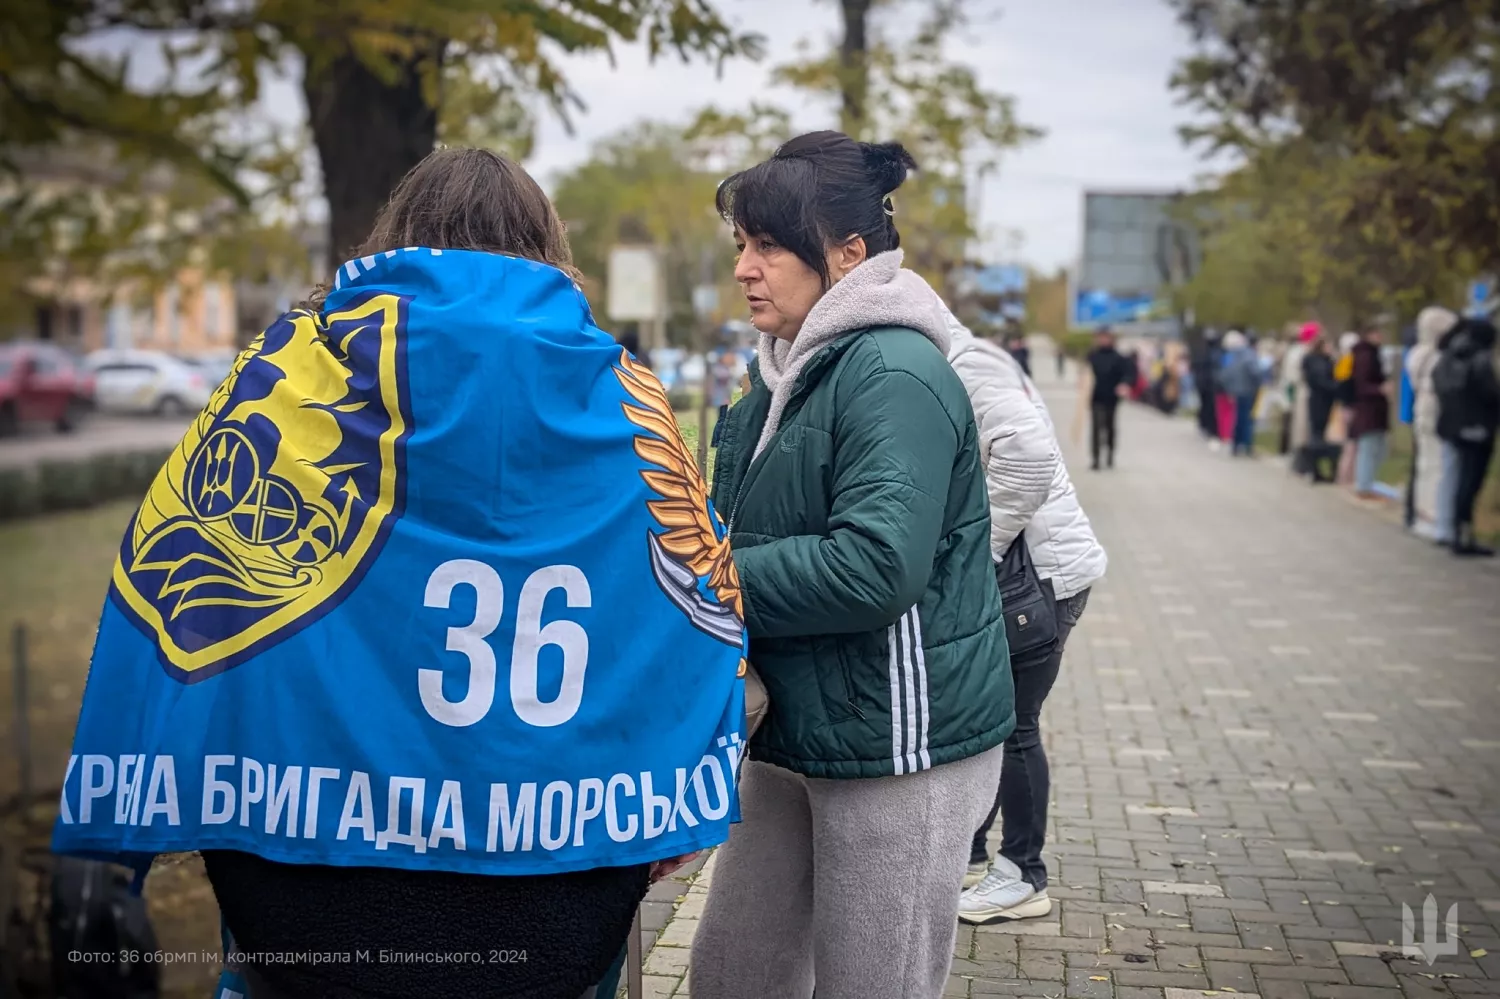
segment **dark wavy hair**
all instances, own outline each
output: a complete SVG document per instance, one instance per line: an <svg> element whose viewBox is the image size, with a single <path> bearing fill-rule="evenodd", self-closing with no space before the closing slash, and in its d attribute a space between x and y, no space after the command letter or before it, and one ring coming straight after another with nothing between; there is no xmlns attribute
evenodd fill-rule
<svg viewBox="0 0 1500 999"><path fill-rule="evenodd" d="M918 165L901 143L861 143L838 131L819 131L793 138L779 148L771 158L722 181L715 198L719 215L748 235L768 238L793 253L819 275L826 289L830 283L825 252L857 235L864 238L870 257L901 246L890 196Z"/></svg>
<svg viewBox="0 0 1500 999"><path fill-rule="evenodd" d="M551 203L536 181L521 166L490 150L471 148L449 148L433 151L406 174L376 218L371 234L350 258L370 256L405 247L483 251L526 259L552 265L579 282L564 226ZM303 305L315 311L321 309L329 287L319 286Z"/></svg>

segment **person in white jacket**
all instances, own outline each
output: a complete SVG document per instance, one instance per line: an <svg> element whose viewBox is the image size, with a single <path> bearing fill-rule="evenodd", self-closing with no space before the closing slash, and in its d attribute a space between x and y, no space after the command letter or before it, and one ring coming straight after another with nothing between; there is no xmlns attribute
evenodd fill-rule
<svg viewBox="0 0 1500 999"><path fill-rule="evenodd" d="M1417 342L1406 355L1405 368L1414 392L1413 415L1414 474L1412 483L1413 533L1446 546L1453 541L1453 512L1457 462L1445 457L1446 446L1436 431L1440 407L1432 376L1441 353L1436 344L1459 320L1457 314L1441 306L1433 305L1422 309L1417 318Z"/></svg>
<svg viewBox="0 0 1500 999"><path fill-rule="evenodd" d="M1046 836L1049 771L1039 729L1041 708L1058 675L1067 637L1084 611L1090 589L1106 572L1107 557L1082 509L1064 463L1054 425L1038 390L1007 351L974 336L950 311L946 318L952 339L948 358L967 389L979 431L990 505L992 555L998 563L1013 543L1023 538L1040 577L1051 581L1057 603L1058 643L1048 660L1014 670L1017 727L1004 744L1003 772L994 804L972 840L971 861L959 910L960 919L972 923L1037 917L1050 913L1046 867L1041 855ZM991 863L986 839L998 811L1003 824L999 855Z"/></svg>

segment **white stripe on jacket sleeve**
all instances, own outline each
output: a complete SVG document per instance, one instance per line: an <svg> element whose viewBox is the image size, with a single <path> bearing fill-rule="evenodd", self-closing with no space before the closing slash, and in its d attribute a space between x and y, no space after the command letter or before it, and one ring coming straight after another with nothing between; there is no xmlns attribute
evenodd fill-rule
<svg viewBox="0 0 1500 999"><path fill-rule="evenodd" d="M910 613L912 624L912 638L911 647L916 669L916 675L918 691L916 705L919 712L918 723L919 738L917 745L918 764L920 769L930 769L931 765L928 748L930 717L930 701L919 610L914 606Z"/></svg>
<svg viewBox="0 0 1500 999"><path fill-rule="evenodd" d="M915 661L912 649L912 612L908 610L899 623L901 629L902 677L904 695L904 707L903 711L906 733L905 773L917 772L918 767L917 750L919 734L919 717L916 705L917 695L914 665Z"/></svg>
<svg viewBox="0 0 1500 999"><path fill-rule="evenodd" d="M899 634L898 627L904 624L904 619L888 627L890 695L890 709L892 724L892 758L895 775L901 775L905 772L903 768L903 726L901 716L901 659L900 646L905 636Z"/></svg>

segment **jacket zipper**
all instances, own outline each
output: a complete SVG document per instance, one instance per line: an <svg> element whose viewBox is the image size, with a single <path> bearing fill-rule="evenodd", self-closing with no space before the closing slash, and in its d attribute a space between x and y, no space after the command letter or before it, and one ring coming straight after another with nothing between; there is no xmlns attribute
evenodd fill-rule
<svg viewBox="0 0 1500 999"><path fill-rule="evenodd" d="M757 470L757 464L770 452L769 443L767 449L760 455L753 458L737 490L735 500L731 510L726 530L728 536L732 537L733 529L744 493L753 479L752 473ZM788 406L804 388L806 367L800 372L788 400ZM778 426L778 432L782 429ZM757 443L759 438L757 434Z"/></svg>

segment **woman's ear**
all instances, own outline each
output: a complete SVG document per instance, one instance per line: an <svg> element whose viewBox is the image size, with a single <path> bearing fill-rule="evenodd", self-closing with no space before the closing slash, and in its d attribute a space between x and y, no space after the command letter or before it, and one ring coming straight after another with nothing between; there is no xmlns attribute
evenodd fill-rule
<svg viewBox="0 0 1500 999"><path fill-rule="evenodd" d="M829 272L836 282L864 262L868 255L867 246L862 236L856 235L828 252Z"/></svg>

